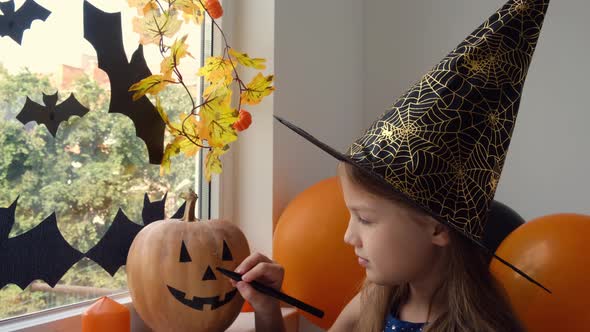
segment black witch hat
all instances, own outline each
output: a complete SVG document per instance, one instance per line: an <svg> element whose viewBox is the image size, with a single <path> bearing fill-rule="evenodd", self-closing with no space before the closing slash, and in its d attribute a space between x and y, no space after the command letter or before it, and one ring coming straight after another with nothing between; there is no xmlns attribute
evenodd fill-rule
<svg viewBox="0 0 590 332"><path fill-rule="evenodd" d="M493 253L482 244L483 231L504 163L514 127L525 79L550 0L510 0L427 73L404 94L351 145L346 153L341 153L286 120L276 117L279 121L339 160L352 164L368 175L387 184L409 203L423 210L441 222L454 228L530 281L546 289L526 274Z"/></svg>

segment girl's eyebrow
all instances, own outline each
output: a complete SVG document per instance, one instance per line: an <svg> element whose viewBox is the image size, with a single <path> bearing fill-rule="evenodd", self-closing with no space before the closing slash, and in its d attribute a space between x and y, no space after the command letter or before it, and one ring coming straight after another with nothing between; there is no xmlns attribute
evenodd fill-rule
<svg viewBox="0 0 590 332"><path fill-rule="evenodd" d="M348 206L348 209L352 211L366 211L373 210L373 208L371 206L367 205L350 205L352 206Z"/></svg>

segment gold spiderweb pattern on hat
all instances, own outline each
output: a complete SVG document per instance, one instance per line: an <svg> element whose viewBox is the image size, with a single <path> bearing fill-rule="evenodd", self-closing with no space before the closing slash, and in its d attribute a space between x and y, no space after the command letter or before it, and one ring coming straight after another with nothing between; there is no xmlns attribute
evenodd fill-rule
<svg viewBox="0 0 590 332"><path fill-rule="evenodd" d="M512 134L520 101L522 88L549 1L514 0L508 3L483 24L408 91L350 147L348 154L358 165L381 176L399 192L428 212L452 225L469 237L479 241L482 235L489 205L493 199Z"/></svg>

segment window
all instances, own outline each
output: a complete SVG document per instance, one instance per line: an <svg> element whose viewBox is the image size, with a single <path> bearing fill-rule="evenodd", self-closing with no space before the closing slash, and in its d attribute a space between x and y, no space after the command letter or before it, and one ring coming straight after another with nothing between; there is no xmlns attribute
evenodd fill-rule
<svg viewBox="0 0 590 332"><path fill-rule="evenodd" d="M167 193L166 216L171 216L183 202L179 195L192 187L201 196L198 216L209 218L209 185L200 171L204 157L199 155L193 160L175 157L170 175L160 176L159 165L149 165L146 144L136 136L134 124L127 116L108 112L111 88L107 74L99 68L96 50L83 36L83 2L36 0L38 4L52 12L45 21L37 20L24 33L21 45L8 37L0 37L0 207L8 207L18 198L15 223L8 237L15 237L32 229L54 212L60 232L73 247L84 253L93 247L107 231L120 207L132 221L140 223L144 194L148 195L151 201L160 200ZM54 289L39 280L33 281L24 291L11 283L0 290L0 320L124 291L126 287L125 269L121 267L113 277L91 260L84 258L69 269ZM41 105L45 105L43 94L52 95L58 92L57 106L72 95L90 111L82 117L73 117L61 123L54 138L46 126L33 122L22 123L16 118L28 98ZM211 27L206 21L202 30L190 25L189 50L195 59L181 64L181 72L186 73L185 80L195 97L200 98L202 81L194 74L212 48ZM90 2L100 10L111 13L121 12L124 47L128 60L138 46L138 35L133 32L132 19L136 14L136 9L127 7L127 0L95 0ZM162 94L163 104L179 113L190 108L190 101L181 87L171 86ZM159 72L161 57L156 45L143 46L146 61L152 73ZM15 1L17 11L25 1Z"/></svg>

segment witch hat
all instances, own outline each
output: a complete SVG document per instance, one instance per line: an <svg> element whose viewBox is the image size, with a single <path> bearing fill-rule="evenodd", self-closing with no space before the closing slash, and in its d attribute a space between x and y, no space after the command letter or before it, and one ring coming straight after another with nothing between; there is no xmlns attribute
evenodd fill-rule
<svg viewBox="0 0 590 332"><path fill-rule="evenodd" d="M504 163L514 127L526 75L539 37L549 0L510 0L410 88L351 145L346 153L341 153L284 119L276 117L279 121L339 160L352 164L370 176L388 185L410 204L428 213L441 222L454 228L525 278L548 291L545 287L520 270L496 255L482 244L483 231Z"/></svg>

